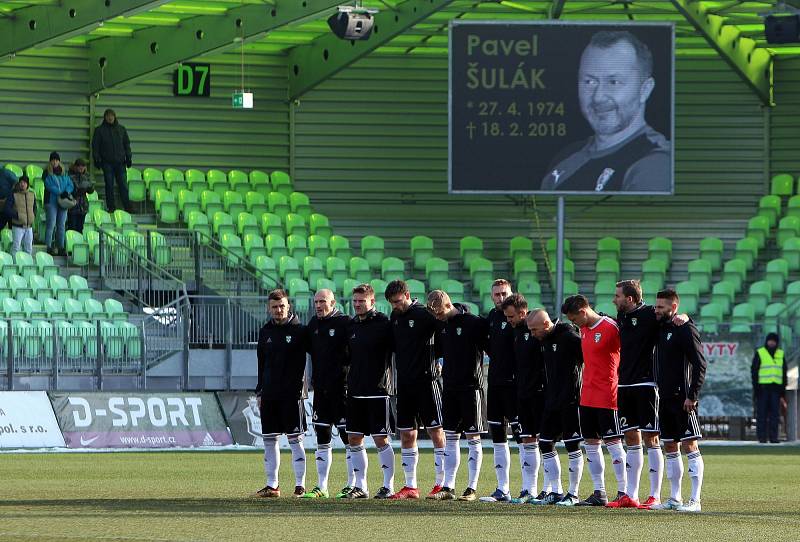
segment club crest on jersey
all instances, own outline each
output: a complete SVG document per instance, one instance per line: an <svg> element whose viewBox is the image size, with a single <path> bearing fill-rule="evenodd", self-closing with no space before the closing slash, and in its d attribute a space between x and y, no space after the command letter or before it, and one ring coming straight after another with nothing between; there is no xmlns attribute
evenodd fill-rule
<svg viewBox="0 0 800 542"><path fill-rule="evenodd" d="M673 332L668 332L666 338L668 342L671 338L673 334L671 333Z"/></svg>
<svg viewBox="0 0 800 542"><path fill-rule="evenodd" d="M291 343L292 339L292 337L293 336L289 335L285 337L287 343Z"/></svg>
<svg viewBox="0 0 800 542"><path fill-rule="evenodd" d="M594 334L594 339L595 343L599 343L602 337L602 334L598 332Z"/></svg>
<svg viewBox="0 0 800 542"><path fill-rule="evenodd" d="M638 321L638 319L636 318L632 318L631 321L632 325L635 326L637 325Z"/></svg>
<svg viewBox="0 0 800 542"><path fill-rule="evenodd" d="M501 324L501 329L503 330L505 329L507 325L507 321L503 321Z"/></svg>
<svg viewBox="0 0 800 542"><path fill-rule="evenodd" d="M456 330L457 335L459 335L459 337L462 333L462 329L461 327L457 327Z"/></svg>
<svg viewBox="0 0 800 542"><path fill-rule="evenodd" d="M408 324L410 328L413 328L415 323L414 320L409 320Z"/></svg>
<svg viewBox="0 0 800 542"><path fill-rule="evenodd" d="M525 333L524 336L524 340L527 341L529 340L529 333Z"/></svg>
<svg viewBox="0 0 800 542"><path fill-rule="evenodd" d="M557 350L557 344L552 344L552 349L555 353Z"/></svg>
<svg viewBox="0 0 800 542"><path fill-rule="evenodd" d="M335 336L335 329L329 329L329 336L331 337Z"/></svg>

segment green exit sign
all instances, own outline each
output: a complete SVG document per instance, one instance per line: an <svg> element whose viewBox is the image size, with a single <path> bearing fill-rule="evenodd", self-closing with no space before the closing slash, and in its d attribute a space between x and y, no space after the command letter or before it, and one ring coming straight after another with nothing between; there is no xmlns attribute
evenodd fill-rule
<svg viewBox="0 0 800 542"><path fill-rule="evenodd" d="M173 75L173 94L176 96L195 96L210 97L211 73L209 64L184 63L177 68Z"/></svg>
<svg viewBox="0 0 800 542"><path fill-rule="evenodd" d="M253 99L254 95L250 92L234 92L232 96L232 107L235 109L253 109Z"/></svg>

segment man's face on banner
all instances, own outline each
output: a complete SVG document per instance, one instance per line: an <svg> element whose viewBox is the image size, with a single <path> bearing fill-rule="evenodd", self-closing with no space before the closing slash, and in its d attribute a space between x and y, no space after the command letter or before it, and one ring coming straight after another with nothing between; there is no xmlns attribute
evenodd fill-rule
<svg viewBox="0 0 800 542"><path fill-rule="evenodd" d="M579 71L578 91L581 110L584 116L597 135L611 135L626 129L638 117L644 118L645 105L655 84L652 77L645 78L640 68L634 47L626 41L620 41L607 48L590 46L585 49L582 56Z"/></svg>

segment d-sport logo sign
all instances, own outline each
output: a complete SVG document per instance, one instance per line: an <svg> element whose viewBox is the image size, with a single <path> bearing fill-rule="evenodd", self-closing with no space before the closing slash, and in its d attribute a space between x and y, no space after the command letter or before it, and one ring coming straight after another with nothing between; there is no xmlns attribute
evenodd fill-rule
<svg viewBox="0 0 800 542"><path fill-rule="evenodd" d="M206 393L144 394L104 393L52 393L51 398L54 409L61 425L66 445L72 448L155 448L231 445L232 441L214 395Z"/></svg>

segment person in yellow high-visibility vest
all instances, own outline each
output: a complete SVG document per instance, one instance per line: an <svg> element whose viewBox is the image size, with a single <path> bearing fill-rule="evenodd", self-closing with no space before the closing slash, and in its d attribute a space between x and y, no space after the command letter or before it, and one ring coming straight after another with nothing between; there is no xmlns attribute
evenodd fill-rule
<svg viewBox="0 0 800 542"><path fill-rule="evenodd" d="M779 348L779 336L775 333L769 333L766 338L765 345L756 350L751 367L754 397L756 405L757 433L758 438L761 443L766 443L768 438L771 443L779 443L779 423L780 411L786 409L785 393L787 381L787 369L784 357L784 351Z"/></svg>

